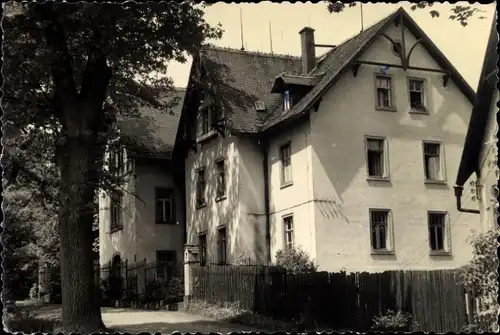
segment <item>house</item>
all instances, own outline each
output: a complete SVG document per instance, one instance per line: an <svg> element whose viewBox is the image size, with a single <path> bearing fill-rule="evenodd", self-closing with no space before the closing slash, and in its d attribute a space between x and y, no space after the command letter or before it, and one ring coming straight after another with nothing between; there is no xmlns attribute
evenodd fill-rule
<svg viewBox="0 0 500 335"><path fill-rule="evenodd" d="M455 192L458 210L466 213L479 214L480 223L479 230L491 229L496 226L497 218L498 178L499 174L498 163L497 135L498 127L497 117L499 96L497 85L497 64L498 58L497 49L498 37L495 27L495 16L492 24L477 91L477 101L473 109L456 180ZM476 177L474 181L473 174ZM469 218L474 221L474 218Z"/></svg>
<svg viewBox="0 0 500 335"><path fill-rule="evenodd" d="M174 146L185 90L175 89L159 99L165 103L167 110L163 111L152 108L140 107L138 116L118 119L117 124L120 134L120 147L109 150L108 159L110 166L126 176L127 180L123 188L123 196L112 198L103 194L99 200L99 261L101 266L130 264L141 261L162 263L182 270L183 251L185 238L183 159L176 159Z"/></svg>
<svg viewBox="0 0 500 335"><path fill-rule="evenodd" d="M456 174L475 96L475 92L404 9L400 9L317 58L313 28L307 27L300 31L302 57L288 56L214 47L205 48L193 61L177 139L183 145L185 156L187 250L202 264L274 261L277 250L296 245L306 250L322 270L375 271L410 268L415 269L453 268L468 262L472 252L464 245L472 223L457 224L458 211L455 206L449 179Z"/></svg>

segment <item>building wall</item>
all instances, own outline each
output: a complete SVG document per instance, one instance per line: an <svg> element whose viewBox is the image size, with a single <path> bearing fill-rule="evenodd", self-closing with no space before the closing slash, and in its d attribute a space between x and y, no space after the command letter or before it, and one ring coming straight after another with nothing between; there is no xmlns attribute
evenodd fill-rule
<svg viewBox="0 0 500 335"><path fill-rule="evenodd" d="M105 267L115 254L119 254L123 262L127 260L129 264L135 261L141 261L145 259L149 262L156 262L156 250L175 250L179 263L183 261L183 252L185 221L182 204L183 199L181 191L175 184L167 166L152 164L134 164L134 175L125 186L127 190L124 195L122 216L123 224L123 229L110 233L110 220L109 197L100 197L100 209L99 218L100 228L99 232L100 240L100 264ZM175 189L176 217L178 224L155 224L155 187L170 187Z"/></svg>
<svg viewBox="0 0 500 335"><path fill-rule="evenodd" d="M293 214L294 238L294 244L308 253L312 259L316 258L315 235L312 182L313 173L311 163L311 140L315 136L311 134L309 122L305 122L299 126L293 128L288 131L280 133L273 138L270 144L268 157L270 185L270 215L271 237L271 259L275 261L276 252L284 247L285 238L283 216ZM281 187L281 174L280 147L289 141L291 145L291 160L293 184L285 187Z"/></svg>
<svg viewBox="0 0 500 335"><path fill-rule="evenodd" d="M317 113L311 113L312 167L316 232L316 257L321 270L335 271L339 269L377 271L395 269L418 269L451 268L464 264L471 256L471 250L466 240L474 223L469 220L457 220L464 214L456 212L452 181L456 175L472 106L453 82L449 81L447 87L443 87L441 74L391 68L386 72L392 76L393 95L396 112L375 110L375 98L374 75L377 67L362 64L356 78L350 70L342 76L333 88L325 94ZM369 208L384 208L392 210L395 255L371 255ZM365 135L385 136L388 140L390 181L366 181ZM430 256L427 223L427 210L448 211L451 236L451 256ZM446 175L446 184L425 184L422 145L422 140L441 140L444 144ZM407 87L407 75L426 79L426 92L429 115L410 114ZM386 38L380 37L361 58L365 60L400 64ZM439 67L422 46L418 44L413 53L410 65L433 68ZM400 30L392 25L387 32L390 37L399 38ZM405 38L408 50L416 39L407 32Z"/></svg>
<svg viewBox="0 0 500 335"><path fill-rule="evenodd" d="M223 138L216 136L199 145L197 154L190 150L185 165L187 220L187 245L198 245L198 233L207 233L207 261L211 263L216 262L217 232L217 228L224 225L227 229L228 241L228 262L232 263L240 253L237 249L243 240L240 235L241 223L239 219L239 192L238 169L239 157L235 137L229 137ZM220 158L225 158L227 197L220 201L216 201L216 188L215 161ZM206 207L196 208L196 172L201 166L206 168Z"/></svg>

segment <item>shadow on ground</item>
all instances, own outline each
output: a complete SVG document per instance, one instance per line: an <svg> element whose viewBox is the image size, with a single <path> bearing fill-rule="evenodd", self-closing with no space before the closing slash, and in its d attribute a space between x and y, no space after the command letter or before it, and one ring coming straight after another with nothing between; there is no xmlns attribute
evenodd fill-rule
<svg viewBox="0 0 500 335"><path fill-rule="evenodd" d="M253 327L234 324L227 324L215 321L196 321L194 322L170 323L157 322L153 323L130 324L126 325L112 326L108 327L114 331L134 333L144 332L155 333L155 332L168 333L178 332L183 333L201 333L206 334L214 332L225 333L246 331L261 332L272 332L261 329L257 329Z"/></svg>

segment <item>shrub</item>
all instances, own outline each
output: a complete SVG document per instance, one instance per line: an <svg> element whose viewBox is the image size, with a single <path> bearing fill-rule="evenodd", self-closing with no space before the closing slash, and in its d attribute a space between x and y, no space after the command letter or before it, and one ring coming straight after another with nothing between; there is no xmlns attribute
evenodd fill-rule
<svg viewBox="0 0 500 335"><path fill-rule="evenodd" d="M382 331L403 331L410 332L414 331L418 329L418 323L412 320L411 314L407 313L396 312L389 310L374 317L372 329Z"/></svg>
<svg viewBox="0 0 500 335"><path fill-rule="evenodd" d="M482 312L480 316L475 316L474 324L469 327L478 331L494 331L498 328L497 321L497 316L499 308L497 297L498 286L497 275L498 260L497 255L498 242L497 241L500 230L496 227L485 232L475 235L471 238L471 242L473 249L473 257L471 261L460 269L458 273L459 282L465 286L468 291L473 292L482 301Z"/></svg>
<svg viewBox="0 0 500 335"><path fill-rule="evenodd" d="M288 273L293 274L298 274L315 272L317 269L317 267L306 252L300 248L296 247L279 250L276 254L276 266L283 269Z"/></svg>

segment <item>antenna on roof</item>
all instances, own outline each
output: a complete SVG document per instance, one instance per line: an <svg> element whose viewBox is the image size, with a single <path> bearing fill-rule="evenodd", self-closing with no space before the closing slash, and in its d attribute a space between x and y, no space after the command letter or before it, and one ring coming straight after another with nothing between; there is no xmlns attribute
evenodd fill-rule
<svg viewBox="0 0 500 335"><path fill-rule="evenodd" d="M272 38L272 34L271 21L269 21L269 29L270 45L270 51L272 55L273 53L273 49Z"/></svg>
<svg viewBox="0 0 500 335"><path fill-rule="evenodd" d="M241 51L244 51L245 49L244 45L243 32L243 27L242 12L242 8L240 8L240 24L241 40Z"/></svg>
<svg viewBox="0 0 500 335"><path fill-rule="evenodd" d="M361 23L361 31L362 33L364 29L363 20L363 4L364 3L360 2L360 7Z"/></svg>

